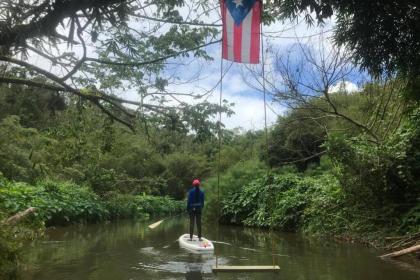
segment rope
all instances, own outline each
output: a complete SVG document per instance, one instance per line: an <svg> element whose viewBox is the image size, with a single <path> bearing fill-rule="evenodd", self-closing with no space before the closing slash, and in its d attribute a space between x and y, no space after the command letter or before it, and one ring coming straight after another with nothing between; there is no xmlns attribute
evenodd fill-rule
<svg viewBox="0 0 420 280"><path fill-rule="evenodd" d="M269 152L268 135L267 116L267 108L266 95L265 76L265 65L264 46L264 41L265 40L261 39L262 51L262 74L263 78L262 83L263 87L263 91L264 111L264 122L265 138L265 142L266 150L267 162L268 160ZM261 25L261 35L262 33L262 23Z"/></svg>
<svg viewBox="0 0 420 280"><path fill-rule="evenodd" d="M268 135L267 114L267 105L266 96L265 75L265 59L264 40L261 36L262 57L262 74L263 78L262 83L263 89L264 111L264 122L265 138L266 154L266 158L267 164L269 167L268 159L269 161L269 146ZM272 252L272 262L274 268L275 266L275 245L273 235L273 228L271 220L270 222L270 233ZM263 25L261 22L260 29L261 35L263 34ZM267 179L270 173L270 169L268 166L267 173Z"/></svg>
<svg viewBox="0 0 420 280"><path fill-rule="evenodd" d="M223 54L221 54L220 75L220 82L219 103L219 111L218 132L218 154L217 175L217 240L220 240L220 232L219 228L220 214L220 175L221 159L221 155L222 133L221 123L222 119L222 105L223 79L224 75L223 72ZM218 267L218 250L215 249L216 261L216 267Z"/></svg>
<svg viewBox="0 0 420 280"><path fill-rule="evenodd" d="M220 216L220 177L221 157L222 135L221 120L222 122L222 107L223 85L223 78L225 73L223 73L223 54L221 54L220 75L219 109L218 134L218 153L217 176L217 240L220 240L220 228L219 224ZM267 104L266 97L265 74L265 61L264 50L263 29L263 25L261 22L260 27L261 42L262 54L262 73L263 79L262 83L263 87L264 115L265 144L266 148L267 162L269 155L268 129L267 120ZM273 237L273 228L270 220L270 235L272 242L272 259L273 267L275 267L275 245ZM216 263L216 269L218 266L218 251L215 247ZM270 167L267 170L267 178L270 173Z"/></svg>

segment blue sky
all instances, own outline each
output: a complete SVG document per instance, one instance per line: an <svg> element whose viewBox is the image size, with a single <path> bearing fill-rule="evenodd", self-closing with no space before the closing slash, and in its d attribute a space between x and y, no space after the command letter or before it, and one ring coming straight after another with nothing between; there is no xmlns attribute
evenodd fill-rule
<svg viewBox="0 0 420 280"><path fill-rule="evenodd" d="M235 113L232 117L223 116L223 123L229 128L241 127L247 130L261 129L264 125L264 109L263 96L262 92L251 87L247 83L244 78L247 78L248 83L256 85L255 80L249 79L250 68L260 71L262 65L250 66L246 66L224 60L223 63L224 69L230 68L228 72L223 79L223 98L235 104L234 109ZM264 45L276 52L285 53L293 49L298 41L303 44L316 48L331 48L331 42L330 37L332 34L331 30L334 24L333 20L322 27L318 27L308 28L304 22L298 24L292 23L282 23L278 22L269 26L265 26L263 32L268 36L264 38ZM201 92L205 89L209 90L215 86L220 78L220 73L221 45L219 44L207 47L207 51L215 60L211 62L200 60L196 61L186 67L177 70L183 80L189 80L199 72L200 79L185 85L175 86L171 87L175 91L188 91ZM268 96L268 103L267 116L269 125L275 123L277 117L285 112L286 108L277 103L273 103ZM276 79L276 69L273 56L266 55L265 62L265 66L268 79ZM357 83L360 79L361 75L357 70L349 76L350 81L345 81L344 85L346 89L353 90L357 89ZM218 86L207 99L212 102L218 102L219 90ZM302 57L294 57L297 61ZM285 29L289 30L282 32L280 31ZM187 102L195 102L188 99ZM289 27L294 25L294 29ZM323 35L313 35L321 33Z"/></svg>
<svg viewBox="0 0 420 280"><path fill-rule="evenodd" d="M261 91L249 86L249 84L257 85L255 78L249 75L251 73L249 69L260 71L262 65L249 66L223 61L224 69L230 68L223 80L223 98L236 105L232 109L236 112L232 117L223 116L223 123L229 128L241 127L247 130L263 129L264 124L264 109L263 96ZM180 79L169 85L167 90L171 92L188 93L201 93L215 89L206 97L209 102L218 103L219 87L214 87L219 83L220 75L221 43L206 47L209 55L213 57L214 61L207 61L199 59L181 57L167 61L185 64L177 66L171 65L161 74L165 77L173 75ZM295 22L276 22L268 26L263 27L263 37L265 49L269 48L274 52L286 53L292 49L297 42L319 49L328 49L332 47L330 38L334 24L334 18L321 27L308 27L303 20ZM213 7L208 15L200 15L200 21L211 23L220 23L220 14L218 1L209 0L208 4ZM283 114L286 109L279 104L272 102L269 97L267 115L269 125L273 124L279 115ZM265 61L266 77L274 83L278 83L278 76L276 72L275 61L271 55L266 55ZM344 84L349 89L357 89L356 85L364 76L356 71ZM130 100L139 101L139 97L135 90L129 91L122 89L113 93ZM46 69L52 69L51 64L41 57L35 55L30 57L31 62ZM132 27L150 29L151 22L135 22ZM192 104L202 101L186 97L180 100ZM188 20L195 19L189 17L189 10L185 7L185 11L181 8L181 13ZM82 54L80 47L75 46L70 50ZM90 56L96 56L92 45L88 50ZM169 29L170 23L162 26L161 32ZM153 16L153 9L147 12ZM66 50L66 46L62 45L60 49ZM175 104L179 101L171 100ZM301 59L297 55L296 60Z"/></svg>

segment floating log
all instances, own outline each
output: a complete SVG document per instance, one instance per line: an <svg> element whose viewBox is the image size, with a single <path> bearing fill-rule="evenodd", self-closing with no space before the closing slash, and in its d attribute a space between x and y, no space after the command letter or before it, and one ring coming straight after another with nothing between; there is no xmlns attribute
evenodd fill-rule
<svg viewBox="0 0 420 280"><path fill-rule="evenodd" d="M3 222L4 224L13 225L19 222L23 219L30 214L35 212L36 210L36 208L34 207L29 207L29 208L12 216L8 218Z"/></svg>
<svg viewBox="0 0 420 280"><path fill-rule="evenodd" d="M393 258L401 256L406 254L413 253L419 251L420 251L420 244L417 245L413 246L412 246L408 248L401 250L397 251L387 254L380 256L382 258Z"/></svg>
<svg viewBox="0 0 420 280"><path fill-rule="evenodd" d="M276 265L256 266L226 266L222 265L224 266L213 266L212 269L213 272L276 272L280 271L280 267Z"/></svg>

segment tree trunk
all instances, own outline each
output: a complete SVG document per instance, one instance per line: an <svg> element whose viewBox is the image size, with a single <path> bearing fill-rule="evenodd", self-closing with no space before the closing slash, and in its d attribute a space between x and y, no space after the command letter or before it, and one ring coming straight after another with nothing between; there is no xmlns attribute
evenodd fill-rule
<svg viewBox="0 0 420 280"><path fill-rule="evenodd" d="M380 256L382 258L393 258L401 256L409 253L413 253L419 251L420 251L420 244L416 244L418 245L412 246L411 247L398 251L397 251L387 254Z"/></svg>
<svg viewBox="0 0 420 280"><path fill-rule="evenodd" d="M23 219L30 214L35 212L36 210L36 208L34 207L29 207L29 208L10 217L6 219L3 223L9 225L13 225L17 223Z"/></svg>

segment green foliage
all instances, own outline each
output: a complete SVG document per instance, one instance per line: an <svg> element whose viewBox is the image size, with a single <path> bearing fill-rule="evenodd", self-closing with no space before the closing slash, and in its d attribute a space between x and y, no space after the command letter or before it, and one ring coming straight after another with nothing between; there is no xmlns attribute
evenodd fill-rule
<svg viewBox="0 0 420 280"><path fill-rule="evenodd" d="M321 117L321 112L311 110L304 107L299 110L290 111L287 116L279 118L275 127L270 133L270 140L268 162L271 167L276 167L288 164L294 164L300 171L304 171L311 163L319 163L320 155L324 149L321 146L325 138L326 131L324 127L326 123L326 119ZM266 153L262 153L262 158L267 159Z"/></svg>
<svg viewBox="0 0 420 280"><path fill-rule="evenodd" d="M251 226L274 226L284 230L295 230L299 226L301 217L308 198L305 194L308 187L308 182L301 180L296 174L289 174L287 175L271 175L253 181L244 186L238 191L227 196L223 202L223 213L229 220Z"/></svg>
<svg viewBox="0 0 420 280"><path fill-rule="evenodd" d="M31 127L39 129L46 129L50 123L52 116L66 108L65 100L64 97L44 89L30 88L19 85L14 85L8 86L0 85L0 105L1 103L0 120L1 120L11 115L15 115L20 117L20 123L25 127ZM15 93L19 91L19 95Z"/></svg>
<svg viewBox="0 0 420 280"><path fill-rule="evenodd" d="M239 162L234 165L229 167L225 172L221 173L219 184L219 193L222 198L227 196L230 197L240 192L244 186L248 184L252 181L263 176L266 172L264 164L256 159L253 159ZM206 196L206 205L205 218L206 222L213 222L217 221L219 208L224 207L224 203L219 204L217 197L217 188L218 180L216 176L214 176L206 180L203 184ZM221 217L224 221L225 217Z"/></svg>
<svg viewBox="0 0 420 280"><path fill-rule="evenodd" d="M34 186L23 183L8 182L2 178L0 188L0 222L7 217L30 207L37 207L33 217L28 217L25 221L15 225L1 225L0 230L0 278L11 279L16 276L20 251L25 241L36 238L43 232L44 225L61 225L79 222L97 222L111 219L126 218L146 219L151 216L166 216L182 212L185 208L185 201L176 201L167 197L156 197L145 195L109 194L105 197L101 198L88 188L69 183L63 183L48 181L39 182Z"/></svg>
<svg viewBox="0 0 420 280"><path fill-rule="evenodd" d="M37 130L32 128L25 128L20 125L18 116L9 116L0 121L0 170L7 178L15 180L33 181L45 172L45 162L48 158L46 151L47 146L51 144L52 140L39 134Z"/></svg>
<svg viewBox="0 0 420 280"><path fill-rule="evenodd" d="M209 174L209 170L204 157L197 155L193 155L185 153L174 153L165 157L165 166L166 172L162 175L167 179L168 187L168 194L177 199L181 199L185 197L185 193L187 192L191 185L191 178L200 178L205 177Z"/></svg>
<svg viewBox="0 0 420 280"><path fill-rule="evenodd" d="M39 210L35 214L37 218L49 225L65 224L71 222L94 222L103 220L107 218L108 212L100 200L98 196L93 193L90 189L73 184L65 183L58 183L50 181L44 181L33 186L22 183L9 183L0 189L0 195L2 203L1 208L5 209L10 214L25 210L29 207L35 207Z"/></svg>
<svg viewBox="0 0 420 280"><path fill-rule="evenodd" d="M344 135L336 134L331 134L326 144L330 156L337 166L338 174L342 186L344 190L354 201L375 207L381 207L388 204L410 204L415 202L419 194L418 184L420 167L417 162L420 158L418 118L415 112L411 118L404 123L394 134L389 136L383 143L377 144L373 143L363 135L348 138Z"/></svg>
<svg viewBox="0 0 420 280"><path fill-rule="evenodd" d="M410 209L407 213L402 216L401 223L399 230L402 234L414 233L418 233L420 229L420 204L419 204L414 207Z"/></svg>
<svg viewBox="0 0 420 280"><path fill-rule="evenodd" d="M275 174L254 180L236 191L225 196L222 201L222 221L250 226L265 227L272 227L286 231L300 231L309 235L338 237L346 239L358 239L368 242L378 242L377 237L379 235L412 233L418 231L419 206L412 207L408 212L400 207L391 204L381 207L367 207L362 203L351 200L341 186L337 178L329 174L313 177L303 177L297 174Z"/></svg>
<svg viewBox="0 0 420 280"><path fill-rule="evenodd" d="M242 187L246 185L252 181L263 176L266 172L265 165L261 162L255 159L249 159L251 160L237 162L237 163L229 167L226 171L221 174L220 181L220 194L225 195L231 193L235 193L239 191ZM206 180L206 185L210 187L213 195L214 191L215 192L217 184L217 177L212 177Z"/></svg>
<svg viewBox="0 0 420 280"><path fill-rule="evenodd" d="M420 51L418 34L420 30L418 24L420 17L418 1L413 0L405 1L392 0L382 1L345 0L319 1L276 0L269 4L268 14L275 18L283 18L296 19L302 14L308 24L322 23L327 19L335 15L334 37L337 44L343 45L353 52L353 57L356 62L376 75L399 72L411 78L419 77L420 61L418 55Z"/></svg>
<svg viewBox="0 0 420 280"><path fill-rule="evenodd" d="M185 208L184 201L176 201L167 197L155 197L143 195L136 195L138 196L119 194L112 194L107 197L107 199L105 203L106 207L109 211L110 218L147 218L150 216L166 216L182 212Z"/></svg>
<svg viewBox="0 0 420 280"><path fill-rule="evenodd" d="M185 208L183 201L175 201L167 197L156 197L145 195L134 195L111 193L102 198L95 194L90 188L68 183L62 183L50 181L43 181L38 183L34 186L23 183L18 183L8 182L0 187L0 207L6 214L10 215L34 206L37 210L35 214L36 220L47 225L61 225L70 223L87 222L97 222L117 218L146 218L150 215L169 215L181 211Z"/></svg>

